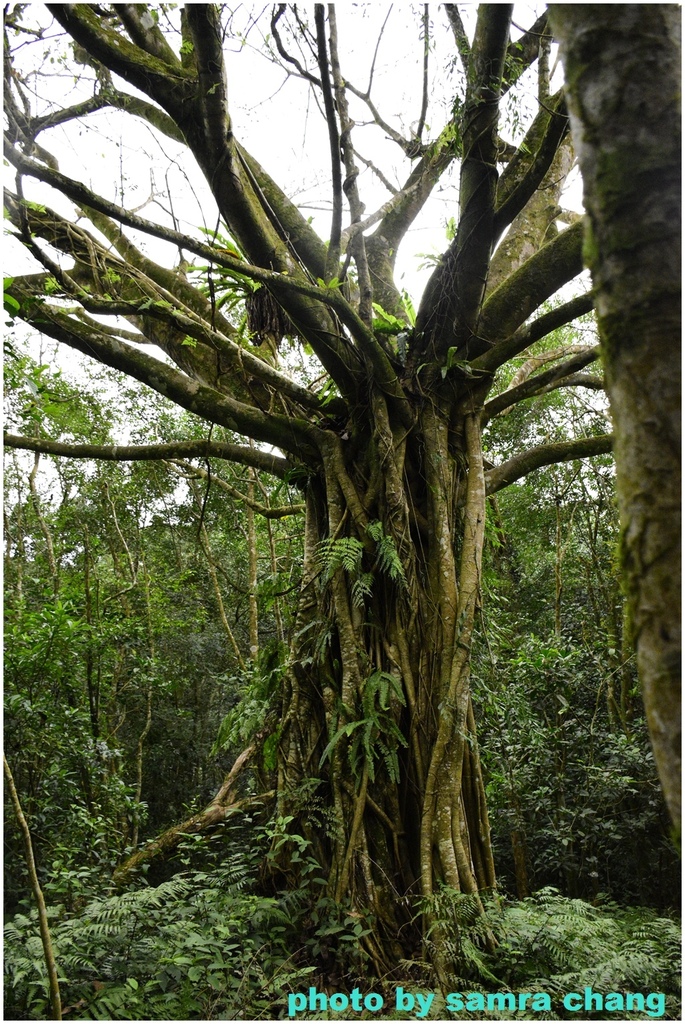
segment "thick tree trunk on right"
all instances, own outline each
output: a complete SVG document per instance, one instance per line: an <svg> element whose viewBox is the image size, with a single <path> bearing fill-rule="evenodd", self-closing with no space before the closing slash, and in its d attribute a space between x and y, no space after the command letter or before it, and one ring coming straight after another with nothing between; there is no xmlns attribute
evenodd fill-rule
<svg viewBox="0 0 685 1024"><path fill-rule="evenodd" d="M618 492L622 526L622 564L651 739L667 803L675 824L680 824L680 738L680 540L680 292L680 8L676 5L566 5L551 6L552 27L561 44L573 137L583 177L587 222L585 252L592 274L615 436Z"/></svg>

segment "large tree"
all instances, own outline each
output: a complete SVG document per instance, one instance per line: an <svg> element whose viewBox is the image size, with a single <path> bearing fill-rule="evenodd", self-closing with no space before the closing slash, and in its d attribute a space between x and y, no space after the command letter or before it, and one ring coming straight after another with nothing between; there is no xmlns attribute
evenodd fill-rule
<svg viewBox="0 0 685 1024"><path fill-rule="evenodd" d="M335 7L315 6L311 23L296 8L274 7L269 28L275 57L311 88L325 121L329 151L331 227L325 243L269 171L245 147L235 132L230 108L239 101L238 84L227 85L225 42L232 37L229 11L212 5L63 5L47 7L66 34L83 90L71 106L35 98L24 43L37 38L36 61L45 56L47 27L19 4L6 24L6 158L16 170L16 185L4 199L16 239L37 262L36 273L14 277L6 294L9 311L43 334L138 380L232 435L228 438L141 450L81 447L45 438L8 437L9 445L64 455L118 458L198 456L229 459L299 483L306 503L301 592L278 729L277 807L281 820L306 839L327 877L329 895L372 921L364 942L379 972L413 949L414 896L429 901L441 883L474 895L496 884L470 686L470 649L478 612L487 497L538 467L610 451L609 434L542 443L495 465L483 455L483 437L490 420L557 387L602 388L601 377L583 370L599 356L595 344L569 344L550 336L593 308L582 285L553 298L582 272L582 224L558 203L572 161L563 93L550 91L550 37L544 12L526 32L513 27L513 5L483 4L466 27L455 4L435 12L452 34L455 75L443 84L447 122L427 128L431 21L427 7L416 30L424 81L419 118L408 135L387 121L371 94L354 85L339 46ZM50 150L50 131L79 125L105 108L181 145L202 174L223 223L204 237L134 211L132 200L114 203L59 165ZM459 185L452 238L428 281L415 316L395 280L396 254L436 188L456 168ZM358 152L357 129L363 115L396 144L407 172L399 188ZM504 100L516 89L529 90L538 79L526 131L511 135L501 115ZM362 162L389 187L389 198L370 216L363 205ZM244 293L249 332L242 331L224 299ZM294 372L285 339L309 355L309 378ZM145 238L168 243L169 262L153 260ZM523 363L516 379L498 372L513 360ZM522 104L509 126L513 132L526 114ZM45 199L47 185L57 197L53 207Z"/></svg>

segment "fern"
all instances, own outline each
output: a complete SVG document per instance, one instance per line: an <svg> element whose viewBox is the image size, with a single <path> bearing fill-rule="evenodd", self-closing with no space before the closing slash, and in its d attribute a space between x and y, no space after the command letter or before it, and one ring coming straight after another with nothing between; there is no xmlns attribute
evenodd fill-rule
<svg viewBox="0 0 685 1024"><path fill-rule="evenodd" d="M364 549L362 543L355 538L345 537L342 538L327 538L321 541L318 547L317 555L321 569L324 582L329 582L340 568L352 576L360 575L362 558Z"/></svg>
<svg viewBox="0 0 685 1024"><path fill-rule="evenodd" d="M293 963L288 946L293 920L279 900L252 893L253 857L233 849L227 853L226 842L232 835L226 831L222 865L214 870L177 876L154 887L141 888L89 902L78 915L67 918L51 913L51 928L65 1007L71 1004L70 1018L105 1019L232 1019L243 1016L273 1019L282 1000L280 987L283 976L295 985L308 974ZM47 1014L47 983L37 920L34 914L17 916L5 926L6 1013L13 1018L44 1018Z"/></svg>
<svg viewBox="0 0 685 1024"><path fill-rule="evenodd" d="M363 570L364 543L353 537L334 538L328 538L320 542L317 553L318 561L323 582L328 583L340 568L348 575L351 585L351 595L355 607L363 607L366 599L371 596L375 573ZM375 559L374 568L388 577L399 586L406 587L406 579L401 560L391 537L385 535L380 521L375 521L368 524L366 531L375 546Z"/></svg>
<svg viewBox="0 0 685 1024"><path fill-rule="evenodd" d="M457 990L478 990L545 991L559 998L569 991L583 991L586 985L598 992L665 992L667 1019L680 1019L680 930L677 923L645 908L622 909L611 903L596 906L577 899L567 899L550 887L530 898L502 906L501 901L492 897L463 894L444 886L420 905L432 922L426 941L427 948L445 965L450 983ZM494 953L486 952L486 936L495 936L498 944ZM616 1019L609 1010L605 1019Z"/></svg>
<svg viewBox="0 0 685 1024"><path fill-rule="evenodd" d="M367 526L367 534L376 544L376 563L379 569L397 584L406 587L406 579L401 560L391 537L384 534L382 524L378 521L374 521Z"/></svg>
<svg viewBox="0 0 685 1024"><path fill-rule="evenodd" d="M326 747L320 759L320 768L343 737L350 739L348 750L349 762L356 780L360 780L365 765L370 780L375 782L377 761L382 761L390 780L397 783L400 777L398 753L399 746L407 746L407 741L395 721L390 704L391 695L404 706L405 700L400 681L390 673L377 670L367 678L362 686L361 707L363 717L344 724L336 730Z"/></svg>

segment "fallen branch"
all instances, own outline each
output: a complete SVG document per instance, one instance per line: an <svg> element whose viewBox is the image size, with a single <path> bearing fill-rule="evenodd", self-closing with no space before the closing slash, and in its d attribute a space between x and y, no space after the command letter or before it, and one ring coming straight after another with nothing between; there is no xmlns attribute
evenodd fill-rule
<svg viewBox="0 0 685 1024"><path fill-rule="evenodd" d="M177 825L171 827L130 856L114 870L113 881L117 886L123 886L129 881L133 872L143 864L148 863L155 858L167 856L175 850L186 836L206 832L223 822L232 814L256 803L269 801L276 793L272 790L235 801L233 789L238 777L260 745L267 729L263 729L255 740L239 755L218 791L209 804L201 811Z"/></svg>

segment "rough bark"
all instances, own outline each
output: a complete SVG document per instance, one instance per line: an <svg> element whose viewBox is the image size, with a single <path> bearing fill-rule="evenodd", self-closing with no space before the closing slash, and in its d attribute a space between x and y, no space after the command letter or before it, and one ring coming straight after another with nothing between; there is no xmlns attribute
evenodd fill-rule
<svg viewBox="0 0 685 1024"><path fill-rule="evenodd" d="M681 527L680 442L680 295L681 291L680 230L680 9L675 5L553 5L551 22L561 43L573 135L582 173L586 211L585 257L591 269L615 436L618 493L622 527L622 563L651 738L666 799L674 822L679 826L681 801L680 588Z"/></svg>

